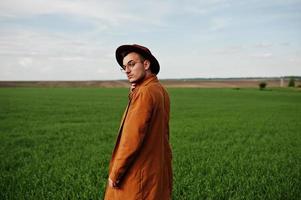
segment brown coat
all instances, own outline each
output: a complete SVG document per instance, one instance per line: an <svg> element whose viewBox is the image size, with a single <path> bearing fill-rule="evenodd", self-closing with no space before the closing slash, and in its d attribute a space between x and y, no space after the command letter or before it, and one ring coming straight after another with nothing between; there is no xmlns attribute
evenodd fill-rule
<svg viewBox="0 0 301 200"><path fill-rule="evenodd" d="M171 199L172 185L172 168L171 163L172 155L169 143L169 120L170 104L169 97L166 91L161 85L154 74L136 87L129 97L129 102L122 119L116 144L112 154L109 170L109 177L115 182L119 182L118 188L113 188L107 185L105 196L105 200L163 200L167 200Z"/></svg>

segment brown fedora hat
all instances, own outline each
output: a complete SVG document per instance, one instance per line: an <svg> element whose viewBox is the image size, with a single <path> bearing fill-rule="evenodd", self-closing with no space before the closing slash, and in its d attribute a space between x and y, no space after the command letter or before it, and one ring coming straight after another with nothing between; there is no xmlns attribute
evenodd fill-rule
<svg viewBox="0 0 301 200"><path fill-rule="evenodd" d="M123 58L125 57L125 53L127 54L133 52L139 53L141 55L146 59L150 61L151 65L150 66L152 73L157 74L159 73L160 67L158 60L154 57L149 49L143 46L136 44L132 44L134 45L123 45L117 48L115 53L116 59L119 65L122 66L123 66Z"/></svg>

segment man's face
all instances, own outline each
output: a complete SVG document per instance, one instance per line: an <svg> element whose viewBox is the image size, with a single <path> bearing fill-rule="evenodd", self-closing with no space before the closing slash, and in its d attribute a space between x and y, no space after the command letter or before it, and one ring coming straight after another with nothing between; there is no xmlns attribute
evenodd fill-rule
<svg viewBox="0 0 301 200"><path fill-rule="evenodd" d="M123 60L123 67L125 71L127 76L130 83L136 83L144 79L146 75L146 71L149 69L149 65L150 65L148 60L144 60L144 62L139 55L139 54L133 52L126 55Z"/></svg>

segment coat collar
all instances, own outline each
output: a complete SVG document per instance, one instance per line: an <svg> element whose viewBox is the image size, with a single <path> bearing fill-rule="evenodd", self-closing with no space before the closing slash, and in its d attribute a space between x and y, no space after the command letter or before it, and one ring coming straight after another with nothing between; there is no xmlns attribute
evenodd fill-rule
<svg viewBox="0 0 301 200"><path fill-rule="evenodd" d="M137 87L145 86L149 84L149 83L154 81L157 82L158 80L156 75L155 74L151 74L149 77L145 78L142 82L137 85Z"/></svg>
<svg viewBox="0 0 301 200"><path fill-rule="evenodd" d="M158 82L158 79L156 75L155 74L151 74L151 75L143 80L143 81L136 85L136 87L131 93L130 91L129 98L130 100L134 94L138 92L140 88L145 86L152 82Z"/></svg>

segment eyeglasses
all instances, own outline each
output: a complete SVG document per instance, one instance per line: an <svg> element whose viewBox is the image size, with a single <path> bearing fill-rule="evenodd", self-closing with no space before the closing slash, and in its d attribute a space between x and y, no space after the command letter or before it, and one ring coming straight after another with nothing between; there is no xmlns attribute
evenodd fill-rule
<svg viewBox="0 0 301 200"><path fill-rule="evenodd" d="M125 65L122 66L120 70L123 72L126 72L126 68L130 69L131 71L137 63L143 63L143 61L138 61L140 62L132 60L130 61Z"/></svg>

